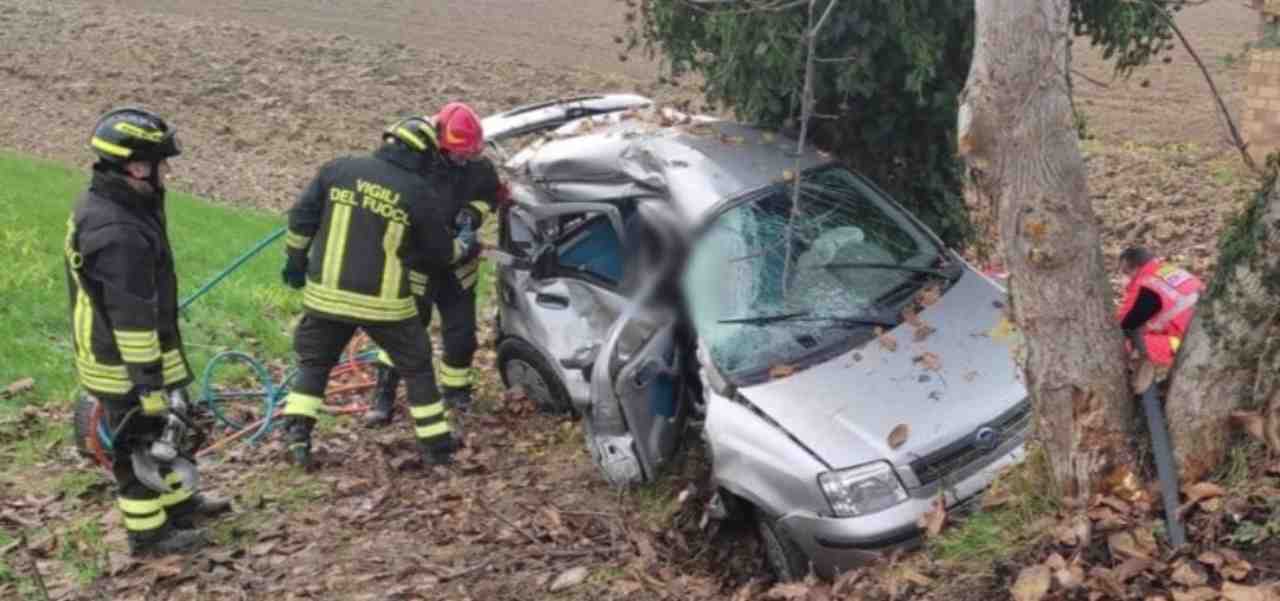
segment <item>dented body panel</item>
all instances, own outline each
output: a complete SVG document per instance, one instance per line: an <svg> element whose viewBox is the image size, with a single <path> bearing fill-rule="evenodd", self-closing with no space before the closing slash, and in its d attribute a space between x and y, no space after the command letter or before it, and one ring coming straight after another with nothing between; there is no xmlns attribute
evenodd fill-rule
<svg viewBox="0 0 1280 601"><path fill-rule="evenodd" d="M499 270L501 337L522 339L542 352L583 418L588 448L606 480L622 487L655 480L688 436L688 417L700 417L715 489L749 504L827 573L918 539L917 520L940 494L953 509L973 500L999 469L1021 461L1031 410L1012 358L1013 336L1004 312L1005 290L966 264L876 186L813 150L796 157L794 140L746 126L651 108L633 99L597 103L611 107L570 121L554 105L535 108L508 130L545 135L512 154L506 163L519 207L503 216L503 250L522 258ZM901 317L924 287L937 288L912 324ZM571 208L554 215L533 209L547 204ZM527 115L548 115L540 132Z"/></svg>

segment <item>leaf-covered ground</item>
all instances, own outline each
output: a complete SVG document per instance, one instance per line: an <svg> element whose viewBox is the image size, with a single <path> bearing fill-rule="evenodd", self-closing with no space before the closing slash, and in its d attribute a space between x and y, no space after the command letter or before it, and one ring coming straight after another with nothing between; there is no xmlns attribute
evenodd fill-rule
<svg viewBox="0 0 1280 601"><path fill-rule="evenodd" d="M699 445L691 443L675 473L656 486L620 494L603 485L581 444L582 432L573 420L536 414L518 394L507 394L487 368L484 411L468 424L470 448L453 471L424 472L413 457L407 424L369 433L351 415L326 419L318 437L321 468L308 475L281 463L277 440L258 447L234 446L205 464L210 488L235 497L236 513L211 524L218 545L193 559L142 564L128 560L106 478L46 426L68 421L69 399L49 397L3 424L0 446L25 467L24 479L0 487L0 598L59 599L910 599L1272 599L1265 587L1280 578L1280 480L1258 447L1243 440L1212 486L1196 483L1184 498L1194 546L1170 557L1145 498L1100 497L1084 509L1088 519L1038 494L1033 468L1012 476L989 496L986 509L965 518L934 513L924 526L939 529L924 552L892 558L829 583L773 584L766 577L751 527L702 525L706 465ZM84 167L85 127L109 106L139 101L175 117L189 150L176 166L175 186L231 204L283 209L318 165L338 154L368 149L390 116L431 110L450 97L465 97L485 111L576 92L635 90L674 102L696 98L696 88L659 85L635 68L611 72L601 57L617 53L604 21L559 37L554 31L574 21L573 2L429 2L465 20L472 45L502 39L478 53L467 44L366 25L373 22L454 23L415 12L411 2L357 2L314 6L290 0L237 3L35 0L0 0L0 146ZM1077 103L1088 120L1089 185L1111 258L1127 243L1143 242L1203 273L1213 268L1217 231L1256 184L1229 148L1198 69L1181 48L1126 80L1112 80L1107 65L1081 42L1073 66L1107 88L1077 77ZM1244 42L1252 37L1257 17L1236 1L1214 0L1181 13L1179 20L1235 111L1244 104ZM516 57L499 48L517 47L532 22L547 32ZM592 0L589 15L596 19L611 0ZM492 346L481 350L480 367L492 367Z"/></svg>

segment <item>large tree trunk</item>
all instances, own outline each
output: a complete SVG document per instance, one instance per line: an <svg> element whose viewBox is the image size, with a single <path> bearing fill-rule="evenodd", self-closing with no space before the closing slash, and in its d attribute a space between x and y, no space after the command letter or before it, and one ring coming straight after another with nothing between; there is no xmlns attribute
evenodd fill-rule
<svg viewBox="0 0 1280 601"><path fill-rule="evenodd" d="M1197 304L1196 314L1174 370L1167 410L1175 451L1184 481L1198 481L1220 464L1226 452L1229 433L1228 420L1232 411L1239 408L1265 408L1267 439L1273 451L1280 451L1280 324L1280 196L1273 174L1235 222L1222 233L1220 261L1212 282Z"/></svg>
<svg viewBox="0 0 1280 601"><path fill-rule="evenodd" d="M1014 320L1023 335L1025 346L1019 353L1026 384L1034 403L1038 437L1046 450L1060 491L1069 497L1082 498L1116 480L1132 481L1134 453L1130 444L1134 402L1125 379L1122 336L1110 316L1110 294L1100 248L1100 229L1087 195L1085 170L1073 124L1067 81L1069 0L977 0L976 46L959 116L959 145L974 177L977 191L995 204L1005 264L1010 273L1010 301Z"/></svg>

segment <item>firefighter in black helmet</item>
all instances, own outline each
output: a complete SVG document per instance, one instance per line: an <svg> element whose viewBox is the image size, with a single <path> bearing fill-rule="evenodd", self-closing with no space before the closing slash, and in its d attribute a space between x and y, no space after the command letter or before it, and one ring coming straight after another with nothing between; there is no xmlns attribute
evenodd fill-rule
<svg viewBox="0 0 1280 601"><path fill-rule="evenodd" d="M472 241L453 239L439 210L441 197L426 175L433 157L434 131L423 118L410 118L393 124L384 133L382 146L370 156L339 158L323 166L291 210L286 245L288 260L282 276L291 287L302 288L305 313L293 337L301 370L288 396L284 414L291 419L287 437L292 460L307 466L311 458L311 430L323 399L329 373L358 326L389 354L392 361L406 379L417 440L427 464L447 464L458 446L434 378L429 341L419 319L411 289L422 283L406 266L416 265L427 271L442 269L479 251Z"/></svg>
<svg viewBox="0 0 1280 601"><path fill-rule="evenodd" d="M117 433L113 443L113 470L117 486L117 508L122 512L131 554L148 555L191 550L204 544L202 532L191 529L195 517L225 511L229 504L181 487L174 471L167 474L162 491L147 486L135 471L131 456L148 448L163 430L169 394L183 394L192 379L179 331L176 271L167 232L164 179L169 167L167 160L182 152L174 129L158 116L139 108L121 108L101 116L88 143L98 157L87 192L79 200L67 225L64 250L77 378L84 389L105 405L108 424Z"/></svg>
<svg viewBox="0 0 1280 601"><path fill-rule="evenodd" d="M437 145L438 160L430 176L446 196L441 210L451 219L452 228L460 238L471 240L477 237L486 217L510 202L510 195L492 163L481 156L485 143L481 121L473 109L464 103L452 102L445 105L432 119ZM452 412L465 413L470 409L474 379L471 365L477 348L476 289L480 268L479 253L473 253L444 270L422 272L423 285L414 293L419 296L418 308L424 327L429 325L433 307L441 313L443 354L440 370L440 383L446 407ZM399 376L385 353L378 353L378 380L373 407L365 416L367 426L378 426L388 423L392 417Z"/></svg>

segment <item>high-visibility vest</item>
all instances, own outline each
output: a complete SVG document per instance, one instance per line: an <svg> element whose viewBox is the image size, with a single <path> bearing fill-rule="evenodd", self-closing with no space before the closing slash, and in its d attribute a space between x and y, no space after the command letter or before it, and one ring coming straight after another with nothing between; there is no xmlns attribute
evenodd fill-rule
<svg viewBox="0 0 1280 601"><path fill-rule="evenodd" d="M1148 289L1158 295L1161 301L1161 310L1146 323L1147 333L1174 336L1180 338L1184 337L1194 313L1193 309L1204 286L1201 280L1184 269L1164 263L1157 259L1149 262L1140 269L1134 277L1137 287Z"/></svg>

